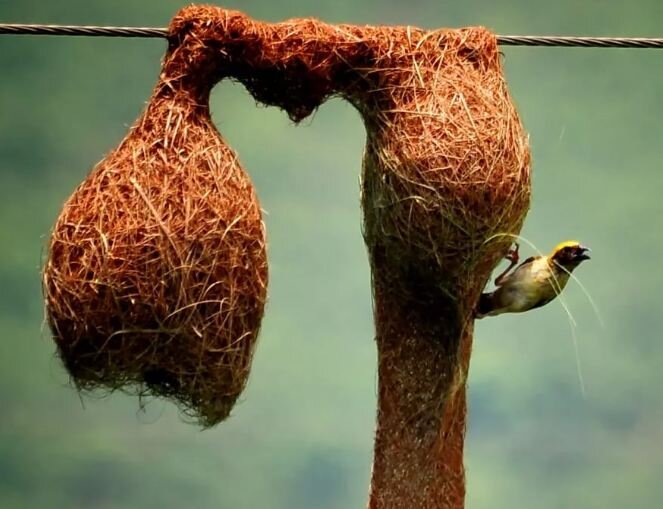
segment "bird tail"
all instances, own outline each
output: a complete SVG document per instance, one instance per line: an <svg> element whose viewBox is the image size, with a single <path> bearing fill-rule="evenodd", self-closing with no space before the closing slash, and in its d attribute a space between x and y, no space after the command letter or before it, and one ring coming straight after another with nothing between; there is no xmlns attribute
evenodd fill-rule
<svg viewBox="0 0 663 509"><path fill-rule="evenodd" d="M493 293L481 293L475 312L475 318L482 318L488 315L494 308L494 304Z"/></svg>

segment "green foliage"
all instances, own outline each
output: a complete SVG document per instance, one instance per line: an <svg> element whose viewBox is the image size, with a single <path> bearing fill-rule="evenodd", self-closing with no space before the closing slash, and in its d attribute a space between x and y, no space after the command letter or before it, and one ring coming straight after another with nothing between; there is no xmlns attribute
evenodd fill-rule
<svg viewBox="0 0 663 509"><path fill-rule="evenodd" d="M0 316L0 505L4 508L166 508L195 507L338 509L364 506L370 472L376 381L368 265L360 233L358 178L364 133L357 113L337 99L323 106L313 119L296 128L276 109L257 108L241 87L225 83L215 90L212 103L216 121L254 178L267 216L271 266L270 301L249 387L230 421L204 434L181 422L172 406L157 400L140 413L136 401L118 394L102 400L82 400L69 387L42 325L39 265L45 239L62 203L102 154L113 148L139 113L157 76L164 41L11 37L0 37ZM663 174L660 170L662 53L654 50L504 49L509 84L533 143L535 199L523 234L545 251L564 238L577 238L593 248L594 258L576 271L601 308L606 327L602 329L579 289L572 284L564 294L578 322L577 335L589 395L583 400L578 386L571 332L564 312L557 303L524 315L485 319L477 324L470 380L470 421L467 445L468 507L493 509L515 507L651 508L661 505L663 401L660 397L663 317L659 297L663 276L660 266ZM525 0L446 2L419 1L253 2L228 4L265 19L312 15L336 22L417 24L428 27L483 24L501 33L657 35L663 8L657 0L630 3L563 0L534 6ZM179 2L33 2L0 2L1 21L145 25L165 25Z"/></svg>

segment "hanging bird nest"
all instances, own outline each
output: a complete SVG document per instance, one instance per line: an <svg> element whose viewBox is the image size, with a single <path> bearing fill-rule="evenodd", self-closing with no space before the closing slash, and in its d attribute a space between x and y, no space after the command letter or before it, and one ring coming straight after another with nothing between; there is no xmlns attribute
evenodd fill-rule
<svg viewBox="0 0 663 509"><path fill-rule="evenodd" d="M206 428L226 418L246 383L266 297L267 271L264 228L260 208L252 185L233 152L221 138L210 119L207 96L214 83L207 75L191 73L192 63L182 60L179 48L172 46L164 62L161 78L145 111L118 148L98 164L65 204L52 233L44 275L47 318L61 357L76 386L84 390L103 389L170 398L189 416Z"/></svg>
<svg viewBox="0 0 663 509"><path fill-rule="evenodd" d="M410 304L419 323L446 323L453 339L440 339L444 356L430 359L431 368L455 373L465 371L467 358L459 364L459 338L470 323L475 302L491 271L511 243L505 238L487 242L496 234L518 233L528 209L530 192L528 141L507 91L495 36L483 28L426 31L408 27L364 27L328 24L308 19L272 24L259 22L239 12L197 4L180 11L170 23L168 51L159 83L146 112L117 150L99 164L66 204L53 233L44 277L49 321L64 362L79 387L133 388L139 392L172 397L207 426L223 419L244 386L264 304L266 277L264 234L258 206L250 182L210 121L207 103L211 86L226 77L243 83L257 101L283 108L295 122L304 119L331 95L350 100L363 117L367 134L362 187L364 230L375 285L377 338L411 335L412 325L392 309L394 302ZM397 363L402 351L380 351L381 361ZM419 359L422 374L427 372L427 358Z"/></svg>

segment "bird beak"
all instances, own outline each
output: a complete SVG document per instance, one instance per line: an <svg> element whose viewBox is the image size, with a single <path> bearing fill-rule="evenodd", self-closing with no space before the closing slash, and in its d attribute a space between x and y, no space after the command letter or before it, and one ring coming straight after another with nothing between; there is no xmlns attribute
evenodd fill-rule
<svg viewBox="0 0 663 509"><path fill-rule="evenodd" d="M579 248L578 252L576 256L576 260L580 261L587 260L591 259L589 253L591 253L591 249L585 246L579 246Z"/></svg>

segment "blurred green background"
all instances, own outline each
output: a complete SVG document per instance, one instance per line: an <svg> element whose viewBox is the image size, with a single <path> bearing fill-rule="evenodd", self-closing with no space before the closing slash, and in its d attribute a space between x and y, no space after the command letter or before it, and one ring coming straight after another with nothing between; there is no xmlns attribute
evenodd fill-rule
<svg viewBox="0 0 663 509"><path fill-rule="evenodd" d="M163 40L144 40L0 36L0 508L123 508L343 509L365 507L370 472L376 380L368 266L360 233L358 180L364 133L358 114L338 99L329 102L297 128L277 109L258 107L240 86L224 82L213 91L214 119L253 177L267 215L271 268L270 299L250 384L229 422L205 433L182 422L172 405L155 400L141 413L135 400L121 395L81 400L69 386L44 327L39 269L47 234L64 200L97 161L120 141L151 93L165 45ZM532 139L535 195L523 234L545 251L561 240L575 237L593 248L594 257L576 272L597 301L606 325L602 328L582 292L572 283L564 294L576 320L580 355L588 396L581 395L569 321L558 302L526 315L486 319L477 324L470 378L470 416L466 458L469 508L650 508L663 506L663 358L661 292L662 219L663 51L503 48L510 88ZM428 28L482 24L502 34L663 35L663 4L660 0L531 2L526 0L404 1L348 0L234 1L225 4L266 20L313 16L332 22L417 25ZM0 22L142 25L164 26L182 3L175 1L0 0Z"/></svg>

